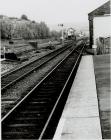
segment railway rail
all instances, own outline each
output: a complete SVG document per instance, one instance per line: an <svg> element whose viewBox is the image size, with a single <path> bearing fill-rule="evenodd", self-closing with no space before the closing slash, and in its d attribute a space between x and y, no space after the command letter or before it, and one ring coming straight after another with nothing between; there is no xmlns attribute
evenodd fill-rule
<svg viewBox="0 0 111 140"><path fill-rule="evenodd" d="M67 46L66 44L64 47L60 48L55 51L48 54L42 57L27 64L21 67L9 72L5 74L1 77L1 90L3 94L3 91L18 81L23 78L27 75L34 71L36 69L40 67L49 61L53 58L55 57L64 51L72 46L72 43L71 43Z"/></svg>
<svg viewBox="0 0 111 140"><path fill-rule="evenodd" d="M83 47L78 47L73 49L53 70L36 85L19 103L5 116L2 119L2 138L3 140L14 139L29 139L40 139L52 139L58 122L64 106L64 104L67 98L71 85L72 82L81 58L85 46L81 46Z"/></svg>

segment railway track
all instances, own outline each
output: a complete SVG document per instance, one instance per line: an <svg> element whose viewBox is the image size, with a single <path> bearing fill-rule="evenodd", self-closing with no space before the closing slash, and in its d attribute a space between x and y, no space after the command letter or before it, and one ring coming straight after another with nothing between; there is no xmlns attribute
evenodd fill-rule
<svg viewBox="0 0 111 140"><path fill-rule="evenodd" d="M43 65L49 61L53 58L55 57L64 51L72 46L72 43L70 43L70 44L66 46L66 44L63 48L57 49L57 50L46 55L41 58L40 58L29 63L19 68L7 73L8 74L4 74L1 78L1 91L3 94L3 91L18 81L23 78L27 75L34 71L35 69L39 68Z"/></svg>
<svg viewBox="0 0 111 140"><path fill-rule="evenodd" d="M83 50L84 50L84 46L73 49L74 50L64 58L51 72L38 84L18 103L7 115L2 118L2 140L15 139L25 139L29 140L36 139L52 139L57 125L57 123L62 112L63 107L68 95L73 78L75 74L81 58Z"/></svg>

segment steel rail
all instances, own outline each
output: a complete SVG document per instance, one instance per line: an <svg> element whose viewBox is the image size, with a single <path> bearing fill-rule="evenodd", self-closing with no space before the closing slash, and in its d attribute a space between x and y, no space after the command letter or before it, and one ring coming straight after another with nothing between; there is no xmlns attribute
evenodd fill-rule
<svg viewBox="0 0 111 140"><path fill-rule="evenodd" d="M64 59L62 60L50 71L39 83L27 94L18 104L14 106L15 107L11 109L1 120L2 123L15 109L28 97L40 84L53 72L65 59L76 49L74 48L70 53L66 55Z"/></svg>
<svg viewBox="0 0 111 140"><path fill-rule="evenodd" d="M74 70L77 65L78 61L79 61L82 54L82 52L84 48L85 47L83 47L80 52L80 54L78 54L75 50L77 49L75 48L68 54L67 55L60 63L59 61L59 64L43 78L31 91L18 103L7 115L3 117L2 122L3 125L5 121L6 123L9 117L10 118L13 114L19 107L19 110L21 106L19 105L22 105L22 108L24 104L23 104L25 100L25 104L27 100L26 101L27 97L29 99L31 94L37 89L40 84L41 86L42 81L43 83L45 79L52 74L52 75L56 73L53 73L55 69L56 70L62 63L62 68L64 63L61 62L65 62L65 61L68 57L70 58L68 61L73 58L74 59L75 59L75 64L72 63L72 66L68 68L72 69L71 70L69 74L67 75L66 74L66 78L67 76L69 77L65 80L67 81L63 81L66 83L63 83L63 87L60 88L63 88L59 91L61 91L59 95L57 95L57 98L59 98L55 101L53 102L55 102L51 111L51 113L49 113L47 121L44 121L47 123L45 123L41 133L39 137L39 139L42 139L43 136L45 131L46 131L47 128L49 123L50 123L50 120L52 117L57 105L58 105L58 103L60 100L65 88L66 87L69 80ZM78 57L76 58L71 57L73 56L69 57L70 55L72 54L74 55L75 53ZM67 70L66 72L68 72Z"/></svg>
<svg viewBox="0 0 111 140"><path fill-rule="evenodd" d="M84 45L81 51L82 52L80 52L75 64L74 65L72 70L63 88L54 106L51 113L50 114L50 115L43 129L43 131L42 131L38 140L41 140L42 139L45 132L52 117L57 106L59 101L60 101L61 96L62 98L62 94L63 94L66 87L69 81L69 79L70 79L75 68L76 67L79 60L81 56L84 49ZM77 52L77 51L76 50L76 52Z"/></svg>
<svg viewBox="0 0 111 140"><path fill-rule="evenodd" d="M9 71L10 72L7 72L1 76L1 79L8 76L9 75L18 70L20 70L20 69L25 67L31 64L32 63L36 62L36 61L40 60L40 59L45 57L61 49L61 48L58 49L45 55L39 58L27 63L26 64L21 66ZM66 47L67 44L66 43L64 47ZM70 44L69 43L69 45L70 45Z"/></svg>
<svg viewBox="0 0 111 140"><path fill-rule="evenodd" d="M1 89L2 94L3 92L6 88L7 88L20 80L32 72L39 68L45 64L58 55L61 54L61 53L69 48L70 48L70 46L68 47L63 49L58 53L54 55L50 58L44 62L43 62L36 67L35 67L22 75L10 82L8 84L2 88ZM51 54L53 54L52 52ZM35 62L35 61L34 60L34 62ZM2 82L2 81L1 80L1 82Z"/></svg>

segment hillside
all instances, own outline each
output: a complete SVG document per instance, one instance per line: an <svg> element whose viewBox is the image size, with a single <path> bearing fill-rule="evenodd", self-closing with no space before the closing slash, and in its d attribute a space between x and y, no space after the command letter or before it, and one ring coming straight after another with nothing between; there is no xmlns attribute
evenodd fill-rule
<svg viewBox="0 0 111 140"><path fill-rule="evenodd" d="M1 38L4 39L16 38L31 39L42 39L49 38L51 34L51 33L48 26L44 23L46 22L41 22L39 23L35 21L32 21L27 18L23 18L9 17L2 15L0 15L0 24Z"/></svg>

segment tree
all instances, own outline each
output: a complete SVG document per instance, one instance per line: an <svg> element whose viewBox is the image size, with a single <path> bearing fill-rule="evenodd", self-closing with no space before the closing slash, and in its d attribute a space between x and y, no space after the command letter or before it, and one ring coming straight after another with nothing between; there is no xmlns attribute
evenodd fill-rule
<svg viewBox="0 0 111 140"><path fill-rule="evenodd" d="M24 13L21 17L21 19L26 20L28 20L28 18Z"/></svg>
<svg viewBox="0 0 111 140"><path fill-rule="evenodd" d="M8 19L6 20L0 20L0 26L1 38L6 39L4 38L9 39L13 36L12 35L13 25L11 21Z"/></svg>
<svg viewBox="0 0 111 140"><path fill-rule="evenodd" d="M0 22L0 29L1 37L4 39L10 39L11 37L13 38L17 38L32 39L43 39L47 38L52 37L51 35L56 38L58 35L58 33L54 32L51 33L51 32L45 22L43 22L37 23L39 22L29 20L26 15L22 15L21 18L21 19L12 18L10 19L11 18L2 19L1 17Z"/></svg>
<svg viewBox="0 0 111 140"><path fill-rule="evenodd" d="M40 37L43 39L49 37L49 29L45 23L46 22L40 22L39 26L40 30Z"/></svg>

